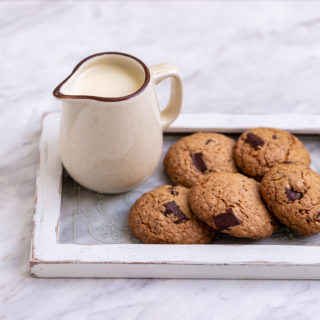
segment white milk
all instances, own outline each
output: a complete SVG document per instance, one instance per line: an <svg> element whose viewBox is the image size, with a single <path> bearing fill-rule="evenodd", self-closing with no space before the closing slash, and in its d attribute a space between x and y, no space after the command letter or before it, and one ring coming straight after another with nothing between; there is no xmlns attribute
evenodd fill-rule
<svg viewBox="0 0 320 320"><path fill-rule="evenodd" d="M71 90L70 90L69 94L74 95L83 95L105 97L110 98L126 96L137 92L144 82L144 74L136 70L129 65L120 61L114 61L105 61L99 64L94 64L82 71L76 79Z"/></svg>

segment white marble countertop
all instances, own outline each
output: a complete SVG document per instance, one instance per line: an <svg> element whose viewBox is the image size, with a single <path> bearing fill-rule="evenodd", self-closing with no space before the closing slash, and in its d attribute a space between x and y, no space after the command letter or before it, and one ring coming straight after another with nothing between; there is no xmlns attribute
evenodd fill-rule
<svg viewBox="0 0 320 320"><path fill-rule="evenodd" d="M304 1L243 1L200 1L82 2L48 1L0 1L0 146L0 244L0 319L213 319L318 319L319 281L152 280L100 279L34 279L29 276L29 253L39 134L41 117L44 112L59 110L60 104L52 98L51 91L71 70L78 61L90 54L103 51L123 51L138 56L149 65L169 61L179 68L184 76L185 88L184 112L274 113L281 112L319 113L320 35L320 2ZM167 86L163 84L159 87L161 103L165 103Z"/></svg>

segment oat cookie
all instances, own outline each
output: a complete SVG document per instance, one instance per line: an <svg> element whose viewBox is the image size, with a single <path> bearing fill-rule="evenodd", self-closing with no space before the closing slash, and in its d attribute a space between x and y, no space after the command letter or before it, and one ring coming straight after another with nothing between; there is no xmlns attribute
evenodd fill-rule
<svg viewBox="0 0 320 320"><path fill-rule="evenodd" d="M261 127L259 128L251 129L243 133L239 138L236 145L234 156L238 167L247 175L260 181L267 172L273 167L281 163L295 163L304 165L308 167L310 164L310 157L309 153L300 140L288 132L280 129L266 128Z"/></svg>
<svg viewBox="0 0 320 320"><path fill-rule="evenodd" d="M215 133L204 133L200 132L182 138L178 142L171 146L164 159L164 168L174 184L181 184L187 187L190 187L211 172L237 172L237 170L233 157L235 142L234 140L224 135Z"/></svg>
<svg viewBox="0 0 320 320"><path fill-rule="evenodd" d="M176 186L164 185L142 195L131 208L129 216L129 222L130 228L133 234L144 243L148 243L161 244L165 243L170 244L202 244L211 242L216 232L197 218L191 211L188 204L188 195L191 190L181 186Z"/></svg>
<svg viewBox="0 0 320 320"><path fill-rule="evenodd" d="M260 195L260 183L239 173L231 173L224 172L220 173L212 173L199 183L192 188L189 195L189 203L192 211L203 221L217 230L241 238L260 239L270 236L278 226L276 218L268 211L263 202Z"/></svg>
<svg viewBox="0 0 320 320"><path fill-rule="evenodd" d="M261 184L261 193L270 210L275 214L282 223L291 229L303 235L312 235L320 232L320 175L310 169L300 165L288 164L283 164L273 168L264 177Z"/></svg>

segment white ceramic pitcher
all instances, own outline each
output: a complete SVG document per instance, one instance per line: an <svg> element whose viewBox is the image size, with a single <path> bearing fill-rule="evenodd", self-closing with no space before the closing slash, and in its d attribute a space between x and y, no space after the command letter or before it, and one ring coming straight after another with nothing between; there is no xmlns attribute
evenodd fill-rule
<svg viewBox="0 0 320 320"><path fill-rule="evenodd" d="M171 64L159 64L149 68L140 60L127 54L116 52L105 52L90 56L80 62L71 73L53 92L54 96L62 102L62 112L60 132L60 156L63 164L68 173L80 184L91 190L103 193L118 193L132 189L149 177L158 165L162 150L163 132L176 118L181 110L182 102L182 80L178 70ZM126 96L109 98L96 96L78 95L71 94L75 82L80 75L94 64L97 67L112 58L130 65L131 69L144 74L144 82L138 91ZM169 103L161 113L154 85L168 77L172 78L171 85L171 95Z"/></svg>

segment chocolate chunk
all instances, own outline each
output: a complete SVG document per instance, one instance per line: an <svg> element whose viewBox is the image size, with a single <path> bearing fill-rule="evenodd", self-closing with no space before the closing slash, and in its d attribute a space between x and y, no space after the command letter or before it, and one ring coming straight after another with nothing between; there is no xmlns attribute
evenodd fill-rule
<svg viewBox="0 0 320 320"><path fill-rule="evenodd" d="M288 164L292 164L294 162L290 161L285 161L281 163Z"/></svg>
<svg viewBox="0 0 320 320"><path fill-rule="evenodd" d="M227 209L225 213L220 214L213 217L213 220L218 231L222 231L227 229L230 227L236 226L240 224L241 224L241 220L235 215L232 209Z"/></svg>
<svg viewBox="0 0 320 320"><path fill-rule="evenodd" d="M303 195L304 194L294 191L293 189L287 188L285 192L288 199L293 201L296 200L301 199Z"/></svg>
<svg viewBox="0 0 320 320"><path fill-rule="evenodd" d="M249 132L246 137L245 142L248 143L256 150L259 148L257 147L263 147L265 143L263 139L253 133Z"/></svg>
<svg viewBox="0 0 320 320"><path fill-rule="evenodd" d="M166 209L164 213L164 215L168 217L168 216L173 215L175 219L174 223L177 224L188 221L190 219L186 217L186 216L180 209L175 202L176 201L172 201L164 204L164 206Z"/></svg>
<svg viewBox="0 0 320 320"><path fill-rule="evenodd" d="M200 171L203 172L207 170L207 167L202 157L202 153L195 153L190 155L194 166Z"/></svg>
<svg viewBox="0 0 320 320"><path fill-rule="evenodd" d="M318 220L320 217L320 212L319 212L316 218Z"/></svg>
<svg viewBox="0 0 320 320"><path fill-rule="evenodd" d="M205 144L206 145L208 145L210 143L216 143L216 141L212 139L210 139L206 141Z"/></svg>
<svg viewBox="0 0 320 320"><path fill-rule="evenodd" d="M278 138L277 137L276 135L272 135L274 136L272 137L274 140Z"/></svg>
<svg viewBox="0 0 320 320"><path fill-rule="evenodd" d="M307 222L312 222L312 219L309 217L307 217L306 221L307 219Z"/></svg>
<svg viewBox="0 0 320 320"><path fill-rule="evenodd" d="M169 187L168 189L172 195L177 195L175 196L179 195L179 192L178 192L176 187L174 186Z"/></svg>

